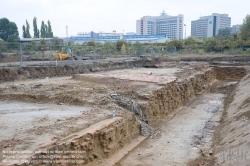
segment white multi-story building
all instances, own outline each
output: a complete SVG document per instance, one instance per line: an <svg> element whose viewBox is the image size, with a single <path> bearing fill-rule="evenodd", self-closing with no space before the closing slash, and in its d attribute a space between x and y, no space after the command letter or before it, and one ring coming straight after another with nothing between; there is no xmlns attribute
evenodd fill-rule
<svg viewBox="0 0 250 166"><path fill-rule="evenodd" d="M192 36L200 38L214 37L215 36L218 34L219 29L224 28L230 28L231 26L231 17L228 17L228 14L220 14L214 13L210 16L204 16L197 20L191 22L191 36Z"/></svg>
<svg viewBox="0 0 250 166"><path fill-rule="evenodd" d="M239 25L233 25L231 28L231 33L236 34L234 33L239 33L240 31L240 26L242 25L237 24Z"/></svg>
<svg viewBox="0 0 250 166"><path fill-rule="evenodd" d="M183 28L184 16L180 14L181 15L176 16L172 16L168 15L163 11L160 16L143 16L140 20L136 20L136 33L139 35L153 35L166 34L169 39L183 39Z"/></svg>

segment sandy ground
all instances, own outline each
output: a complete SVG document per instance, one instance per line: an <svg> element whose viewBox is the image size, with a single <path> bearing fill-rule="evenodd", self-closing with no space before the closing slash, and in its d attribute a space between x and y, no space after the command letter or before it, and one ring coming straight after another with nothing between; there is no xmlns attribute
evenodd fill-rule
<svg viewBox="0 0 250 166"><path fill-rule="evenodd" d="M124 57L122 58L110 58L91 60L73 60L55 61L56 60L48 61L40 61L42 60L37 61L33 61L25 59L23 61L23 66L52 66L69 65L84 65L96 63L107 63L110 61L114 62L131 61L138 59L140 58L136 57ZM20 66L20 60L19 55L18 57L10 58L8 61L7 59L1 63L0 62L0 67L7 67ZM41 57L40 59L42 59Z"/></svg>
<svg viewBox="0 0 250 166"><path fill-rule="evenodd" d="M103 73L87 74L87 76L101 77L106 78L104 77L116 78L124 80L139 81L144 82L148 82L160 84L164 85L177 79L176 74L178 72L182 71L182 69L178 68L174 68L153 69L141 68L135 70L131 69L127 69L121 70L110 71Z"/></svg>
<svg viewBox="0 0 250 166"><path fill-rule="evenodd" d="M64 137L72 133L76 132L85 128L89 126L94 123L106 118L111 117L112 111L108 110L94 110L90 108L86 107L68 106L63 105L45 104L22 103L20 102L0 102L1 107L0 110L0 130L1 134L0 136L1 148L4 148L4 150L35 150L50 145Z"/></svg>
<svg viewBox="0 0 250 166"><path fill-rule="evenodd" d="M203 94L195 99L189 103L179 111L177 115L165 125L161 127L162 133L161 138L156 140L150 139L145 142L127 157L121 164L125 166L129 165L132 166L156 166L160 165L165 166L182 166L187 164L189 160L194 159L199 156L201 149L205 150L212 138L212 128L220 119L222 112L224 95L220 94Z"/></svg>
<svg viewBox="0 0 250 166"><path fill-rule="evenodd" d="M113 102L110 97L109 93L119 92L127 95L132 99L139 101L144 101L145 97L153 91L163 87L163 84L176 80L184 79L192 75L200 72L207 67L207 63L181 63L170 68L137 68L100 72L92 74L75 75L74 77L63 77L39 79L13 82L7 82L0 84L0 133L0 145L1 149L10 150L33 150L48 146L71 134L79 132L105 119L110 118L112 111L117 111L117 116L126 116L126 110L120 107ZM214 126L218 125L222 112L224 95L216 93L208 93L199 96L177 110L178 114L161 127L162 134L160 139L149 139L141 146L131 153L121 164L126 165L185 165L191 160L197 158L200 154L209 155L211 142Z"/></svg>
<svg viewBox="0 0 250 166"><path fill-rule="evenodd" d="M9 102L0 102L1 107L0 110L1 117L0 115L1 127L0 132L2 133L0 136L0 140L2 140L15 137L18 133L18 132L22 133L26 130L32 129L33 126L39 125L41 126L50 125L58 121L63 120L64 120L69 117L74 116L78 116L82 114L84 112L86 112L86 108L82 107L69 106L55 105L35 104L31 103Z"/></svg>
<svg viewBox="0 0 250 166"><path fill-rule="evenodd" d="M145 69L130 69L96 73L96 75L91 75L87 74L80 78L64 77L50 78L21 81L0 83L0 88L1 93L0 102L0 133L0 148L6 150L34 150L48 146L70 134L81 131L93 124L111 116L113 110L117 111L117 116L126 116L126 111L112 102L109 93L116 92L121 92L126 93L133 98L137 98L139 94L142 95L147 94L156 89L161 87L154 79L142 82L137 80L131 80L128 78L139 78L142 74L159 78L176 78L175 74L181 69L175 68L169 69L150 69L150 73ZM104 78L98 76L104 74Z"/></svg>

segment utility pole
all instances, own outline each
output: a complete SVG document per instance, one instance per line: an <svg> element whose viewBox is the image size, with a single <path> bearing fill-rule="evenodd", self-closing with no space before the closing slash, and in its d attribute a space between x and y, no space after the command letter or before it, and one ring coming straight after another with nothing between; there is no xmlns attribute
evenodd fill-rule
<svg viewBox="0 0 250 166"><path fill-rule="evenodd" d="M66 36L68 39L68 26L66 26Z"/></svg>

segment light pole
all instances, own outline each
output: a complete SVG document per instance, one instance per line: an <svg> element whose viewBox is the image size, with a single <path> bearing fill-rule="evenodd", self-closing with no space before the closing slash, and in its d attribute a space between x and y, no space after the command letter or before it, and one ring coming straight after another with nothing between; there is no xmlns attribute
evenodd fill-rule
<svg viewBox="0 0 250 166"><path fill-rule="evenodd" d="M186 24L184 24L185 28L185 40L186 38Z"/></svg>

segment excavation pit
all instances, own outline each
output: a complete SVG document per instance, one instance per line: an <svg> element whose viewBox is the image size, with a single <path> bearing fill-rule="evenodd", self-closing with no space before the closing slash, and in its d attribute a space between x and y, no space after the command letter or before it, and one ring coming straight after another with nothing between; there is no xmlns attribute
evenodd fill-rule
<svg viewBox="0 0 250 166"><path fill-rule="evenodd" d="M130 154L121 164L126 165L141 164L144 160L149 164L156 164L152 160L157 160L160 165L166 160L171 164L176 163L169 153L174 152L179 155L171 154L178 158L179 164L188 163L187 159L183 160L183 156L191 151L189 160L197 157L202 144L211 146L212 135L209 126L218 125L224 108L223 102L230 88L234 87L239 80L247 74L244 67L230 67L225 66L209 67L208 63L185 62L171 63L162 62L155 68L140 68L134 67L127 69L105 71L100 70L94 73L76 74L72 77L47 77L40 79L0 83L1 117L1 130L5 134L0 138L2 150L6 151L10 150L53 151L83 151L82 165L111 165L119 162L129 151L138 146L137 150ZM132 100L139 104L144 115L150 125L161 132L161 137L157 139L147 139L141 136L140 126L129 107ZM128 103L118 104L109 94L116 94ZM112 117L112 111L116 111L116 117ZM164 149L169 143L173 143L168 149ZM202 134L209 136L201 139ZM161 159L161 154L168 157ZM180 144L185 150L179 149ZM186 141L180 142L184 137ZM142 142L146 145L140 146Z"/></svg>

